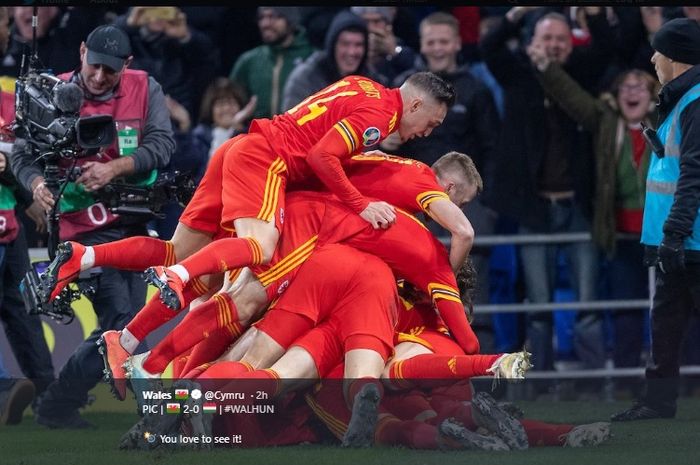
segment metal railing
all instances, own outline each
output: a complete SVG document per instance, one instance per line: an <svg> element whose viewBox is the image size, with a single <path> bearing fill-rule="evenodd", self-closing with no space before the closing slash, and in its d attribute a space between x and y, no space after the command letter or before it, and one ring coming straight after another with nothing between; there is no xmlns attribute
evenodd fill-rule
<svg viewBox="0 0 700 465"><path fill-rule="evenodd" d="M555 310L575 310L584 309L588 311L602 311L618 309L651 309L651 297L647 299L625 300L607 300L564 302L523 303L475 305L475 312L486 313L547 312ZM582 232L575 233L537 234L489 235L476 237L474 245L488 247L500 245L559 244L563 243L588 242L592 240L590 233ZM644 376L644 368L606 368L604 369L593 369L528 372L527 378L586 378L609 377ZM45 248L32 248L29 252L31 260L46 260L48 256ZM683 366L680 374L700 374L700 366ZM650 297L653 295L654 270L650 267L649 280ZM439 237L442 244L449 245L450 241L449 237ZM633 235L618 235L618 238L631 239Z"/></svg>

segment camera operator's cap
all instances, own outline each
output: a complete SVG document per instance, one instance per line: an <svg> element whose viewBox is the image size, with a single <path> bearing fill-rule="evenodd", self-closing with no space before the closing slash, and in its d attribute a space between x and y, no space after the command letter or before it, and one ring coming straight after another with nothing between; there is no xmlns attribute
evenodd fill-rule
<svg viewBox="0 0 700 465"><path fill-rule="evenodd" d="M89 34L86 41L87 53L87 63L91 65L105 65L116 71L121 70L126 60L131 54L131 48L129 38L125 32L114 26L108 25L104 25L96 28Z"/></svg>
<svg viewBox="0 0 700 465"><path fill-rule="evenodd" d="M694 65L700 64L700 22L689 18L676 18L665 23L661 27L654 35L652 39L652 47L665 56L677 62Z"/></svg>

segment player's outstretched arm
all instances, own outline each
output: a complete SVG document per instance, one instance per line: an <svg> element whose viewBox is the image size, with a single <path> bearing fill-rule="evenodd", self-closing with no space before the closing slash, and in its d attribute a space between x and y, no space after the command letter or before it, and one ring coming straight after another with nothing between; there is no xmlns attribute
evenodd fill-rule
<svg viewBox="0 0 700 465"><path fill-rule="evenodd" d="M456 205L448 199L440 199L432 202L428 207L427 212L429 216L444 228L450 232L451 236L450 251L449 255L450 265L456 274L465 261L472 247L474 239L474 229L462 210Z"/></svg>

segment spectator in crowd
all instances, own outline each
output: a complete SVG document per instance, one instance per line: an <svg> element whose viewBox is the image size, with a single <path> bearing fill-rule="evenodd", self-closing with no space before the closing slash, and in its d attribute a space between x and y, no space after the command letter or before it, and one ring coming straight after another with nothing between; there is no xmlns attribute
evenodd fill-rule
<svg viewBox="0 0 700 465"><path fill-rule="evenodd" d="M397 79L393 86L399 87L407 77L418 71L430 71L437 74L455 87L457 98L455 104L449 109L443 124L438 127L426 138L411 140L401 145L398 152L431 165L445 153L454 150L470 155L480 173L484 173L484 187L489 188L488 173L492 171L493 153L500 129L499 117L489 89L471 74L467 65L458 65L457 61L461 47L458 19L448 13L439 11L429 15L421 21L419 28L422 59L415 68L408 70ZM473 226L477 235L493 234L496 216L494 211L484 206L478 197L467 204L465 212ZM473 247L470 254L479 278L475 302L481 304L488 303L489 248ZM489 315L477 316L477 328L489 327ZM444 234L444 230L436 225L435 233ZM480 334L479 339L484 342L486 334Z"/></svg>
<svg viewBox="0 0 700 465"><path fill-rule="evenodd" d="M325 40L325 49L314 53L306 59L303 63L296 67L287 80L284 91L283 106L284 110L290 109L307 97L347 75L363 75L378 80L377 76L369 70L367 65L368 43L368 32L366 24L363 19L347 10L342 10L334 18L327 32Z"/></svg>
<svg viewBox="0 0 700 465"><path fill-rule="evenodd" d="M259 45L257 18L257 6L252 4L247 6L204 6L192 4L188 6L180 5L181 10L186 14L190 26L207 35L210 41L218 50L220 57L220 62L216 72L216 76L225 76L229 74L234 63L242 53Z"/></svg>
<svg viewBox="0 0 700 465"><path fill-rule="evenodd" d="M155 179L156 170L166 166L174 149L171 126L163 92L159 84L144 72L128 69L132 59L129 37L119 28L112 26L101 26L92 31L80 48L81 68L58 77L78 85L83 90L84 98L81 114L109 113L114 117L117 133L114 143L96 156L82 157L76 161L82 172L75 182L68 183L60 200L46 186L41 164L36 162L36 154L26 144L14 143L11 167L19 182L33 193L33 197L45 211L50 211L59 200L60 224L60 240L75 239L86 245L94 245L146 233L143 219L123 215L114 216L91 194L116 178L127 177L127 181L145 184ZM86 401L88 392L102 377L103 364L95 343L105 329L121 329L144 304L147 287L138 273L102 268L100 274L87 278L82 284L93 287L97 293L91 298L99 325L76 350L61 370L58 380L52 383L41 397L35 410L37 423L52 428L86 428L92 426L78 414L78 410ZM55 258L59 261L72 254L72 248L59 248ZM47 279L56 279L50 268Z"/></svg>
<svg viewBox="0 0 700 465"><path fill-rule="evenodd" d="M607 285L611 299L645 299L648 295L648 271L640 266L644 253L640 240L646 176L649 167L650 151L644 140L641 123L651 124L655 107L652 99L658 92L657 80L643 70L632 70L621 73L614 82L610 93L599 99L584 90L556 63L552 62L541 47L531 47L530 54L538 69L537 76L546 93L572 118L593 134L594 139L596 170L596 184L592 232L594 241L606 254L608 261ZM636 367L640 365L643 343L645 308L614 310L615 341L613 359L616 367ZM621 388L630 383L617 383Z"/></svg>
<svg viewBox="0 0 700 465"><path fill-rule="evenodd" d="M128 35L132 45L134 60L131 68L145 71L161 84L165 94L169 95L184 106L193 118L197 118L198 106L205 88L214 78L218 65L218 50L203 33L189 26L185 14L176 7L132 7L127 14L116 19L114 25L123 29Z"/></svg>
<svg viewBox="0 0 700 465"><path fill-rule="evenodd" d="M608 11L612 10L609 21L613 30L616 56L609 70L607 82L611 83L620 72L632 69L639 69L647 72L653 76L654 70L650 60L653 53L650 43L650 38L662 24L655 25L649 19L648 11L654 11L658 8L660 17L660 7L642 7L638 8L626 7L607 7Z"/></svg>
<svg viewBox="0 0 700 465"><path fill-rule="evenodd" d="M12 175L7 162L12 149L12 135L5 133L6 126L14 119L14 95L3 91L0 95L0 127L3 131L0 135L0 316L8 342L24 375L35 383L37 392L41 394L54 379L54 370L49 349L45 340L41 321L38 315L27 315L19 288L21 280L30 268L28 248L23 226L16 216L17 198L25 207L39 228L45 228L46 220L39 205L31 201L31 194L19 186ZM7 42L1 40L2 34L0 34L0 51L5 49ZM5 7L0 7L0 17L8 15Z"/></svg>
<svg viewBox="0 0 700 465"><path fill-rule="evenodd" d="M299 25L300 15L297 7L258 7L258 25L263 44L246 52L237 59L230 73L230 79L242 85L248 94L258 99L253 118L269 118L283 111L282 104L284 86L292 70L311 54L313 50L306 36L304 29Z"/></svg>
<svg viewBox="0 0 700 465"><path fill-rule="evenodd" d="M478 57L477 61L471 62L469 66L470 73L486 85L490 90L501 121L503 121L504 113L503 90L496 80L486 64L477 52ZM479 36L480 40L500 21L500 17L486 14L489 10L485 9L483 13L481 13L479 25Z"/></svg>
<svg viewBox="0 0 700 465"><path fill-rule="evenodd" d="M700 309L700 224L697 219L700 206L700 53L700 25L695 19L677 18L664 24L653 37L652 45L656 52L652 58L662 89L659 95L659 125L656 136L648 133L653 150L648 175L641 242L645 245L645 263L655 265L656 281L651 313L651 355L646 372L646 391L640 400L629 409L612 416L612 421L624 421L675 417L679 390L679 362L683 337L687 330L691 316Z"/></svg>
<svg viewBox="0 0 700 465"><path fill-rule="evenodd" d="M414 51L395 35L393 28L393 23L398 7L382 7L356 6L351 8L351 11L365 20L368 30L368 67L380 78L380 82L390 85L398 75L413 67L416 56Z"/></svg>
<svg viewBox="0 0 700 465"><path fill-rule="evenodd" d="M11 379L8 372L5 370L2 359L2 355L0 352L0 425L14 425L21 422L24 410L33 400L35 393L35 388L31 381L24 379Z"/></svg>
<svg viewBox="0 0 700 465"><path fill-rule="evenodd" d="M503 129L497 154L491 188L484 199L487 204L519 221L523 234L590 231L590 207L593 191L593 161L591 156L578 153L583 135L577 131L577 124L544 93L536 78L533 64L523 51L508 48L508 41L519 34L519 25L523 17L533 7L515 7L482 39L482 55L488 67L504 90L505 112ZM536 22L530 46L543 47L551 60L560 64L580 82L592 86L608 64L610 57L610 30L600 7L586 7L587 19L593 39L590 46L573 49L570 28L566 18L556 13L547 13ZM534 303L548 302L552 299L556 270L556 245L537 245L521 246L521 256L528 300ZM577 355L587 368L602 368L605 361L601 313L581 311L577 315L574 340ZM580 301L593 300L595 295L596 249L592 243L576 243L566 247L570 253L572 285ZM533 361L536 370L554 369L553 321L551 312L539 312L529 315L528 330L529 350L534 354ZM549 383L543 383L543 387L549 390Z"/></svg>
<svg viewBox="0 0 700 465"><path fill-rule="evenodd" d="M235 82L225 78L217 78L207 89L202 100L200 111L200 121L193 131L193 135L200 143L206 147L207 159L211 158L215 150L225 141L239 134L246 132L247 128L245 124L250 118L256 106L257 100L256 96L248 98L243 88Z"/></svg>
<svg viewBox="0 0 700 465"><path fill-rule="evenodd" d="M81 8L69 7L64 9L54 6L38 8L36 33L37 43L37 54L42 65L56 74L73 70L79 65L79 61L75 56L74 51L86 35L96 26L103 23L105 11L103 8ZM0 75L19 76L23 53L30 57L32 38L32 18L34 6L17 6L12 9L13 21L9 46L0 66Z"/></svg>
<svg viewBox="0 0 700 465"><path fill-rule="evenodd" d="M478 43L481 36L480 27L482 16L481 8L477 6L462 6L451 8L451 14L457 18L459 23L459 33L462 45L460 52L459 63L471 63L479 59L478 52Z"/></svg>

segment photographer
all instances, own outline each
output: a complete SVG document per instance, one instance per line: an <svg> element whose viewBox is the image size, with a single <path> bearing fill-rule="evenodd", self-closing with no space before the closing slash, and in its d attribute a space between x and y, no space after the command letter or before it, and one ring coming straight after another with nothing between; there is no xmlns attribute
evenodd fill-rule
<svg viewBox="0 0 700 465"><path fill-rule="evenodd" d="M127 69L132 60L130 43L125 33L113 26L101 26L92 31L80 48L80 69L58 77L77 85L83 90L84 100L80 112L81 116L108 114L114 118L117 134L114 143L97 155L59 161L59 167L68 168L74 163L80 170L79 177L67 185L59 203L60 223L60 240L73 239L87 245L95 245L133 236L146 234L145 219L113 215L90 194L120 177L129 176L128 182L146 184L155 178L153 171L167 165L175 146L164 95L159 84L144 72ZM38 423L51 428L84 428L92 426L79 416L77 409L85 403L88 392L102 377L102 361L94 341L107 329L121 329L144 304L147 287L137 273L102 268L100 274L83 281L85 285L93 287L97 293L91 299L100 326L80 345L60 372L58 380L51 384L39 402L36 419ZM48 186L42 168L36 159L39 154L28 149L29 143L16 143L12 155L12 169L19 182L31 191L35 200L48 212L58 200Z"/></svg>

